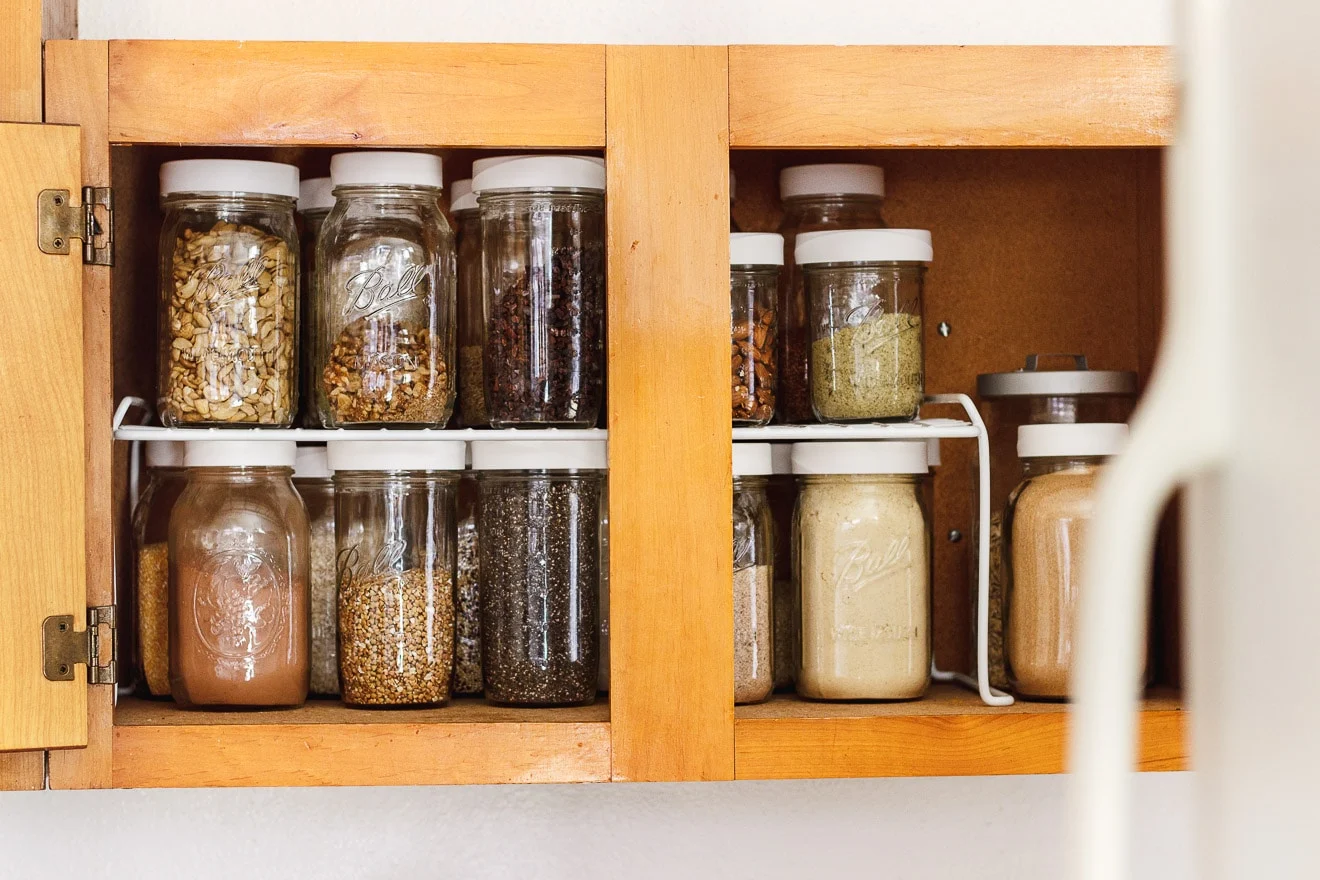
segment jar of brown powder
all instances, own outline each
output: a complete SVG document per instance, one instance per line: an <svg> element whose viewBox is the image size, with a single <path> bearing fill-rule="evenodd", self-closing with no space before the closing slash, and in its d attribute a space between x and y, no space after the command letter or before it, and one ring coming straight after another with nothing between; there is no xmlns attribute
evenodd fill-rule
<svg viewBox="0 0 1320 880"><path fill-rule="evenodd" d="M187 441L185 452L188 481L171 517L169 529L171 690L176 701L185 706L275 707L300 705L307 697L309 682L309 598L310 540L307 513L291 481L297 448L292 441L238 440Z"/></svg>

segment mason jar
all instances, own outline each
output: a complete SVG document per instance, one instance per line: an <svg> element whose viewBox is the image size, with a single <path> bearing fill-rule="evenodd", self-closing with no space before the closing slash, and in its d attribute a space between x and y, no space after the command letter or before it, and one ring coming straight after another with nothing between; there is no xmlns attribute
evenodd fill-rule
<svg viewBox="0 0 1320 880"><path fill-rule="evenodd" d="M776 233L732 233L730 237L730 263L731 373L732 421L734 426L761 426L769 423L775 411L778 367L778 344L777 295L783 259L783 238Z"/></svg>
<svg viewBox="0 0 1320 880"><path fill-rule="evenodd" d="M791 470L791 443L772 443L772 475L768 478L767 493L771 512L773 561L772 565L773 673L775 690L791 688L795 678L798 652L799 619L798 594L795 569L792 563L792 518L798 489Z"/></svg>
<svg viewBox="0 0 1320 880"><path fill-rule="evenodd" d="M339 669L342 699L346 705L363 707L443 705L450 697L454 659L456 552L456 493L465 458L463 441L331 440L328 445L329 464L334 473L338 572Z"/></svg>
<svg viewBox="0 0 1320 880"><path fill-rule="evenodd" d="M146 484L134 510L132 526L133 546L133 581L135 588L136 641L134 666L137 674L137 693L148 697L169 697L171 693L169 669L169 567L168 534L170 516L187 482L184 467L184 443L176 441L147 441L144 445Z"/></svg>
<svg viewBox="0 0 1320 880"><path fill-rule="evenodd" d="M309 597L310 621L310 693L320 696L333 696L339 694L337 647L336 535L335 528L334 491L325 445L299 445L296 456L293 483L305 506L309 520L310 540Z"/></svg>
<svg viewBox="0 0 1320 880"><path fill-rule="evenodd" d="M598 677L601 496L607 465L604 440L562 440L558 441L473 441L472 446L473 469L478 473L483 666L486 699L494 704L525 706L585 705L595 701Z"/></svg>
<svg viewBox="0 0 1320 880"><path fill-rule="evenodd" d="M808 365L812 338L808 303L800 270L794 260L796 238L799 233L838 229L883 228L884 173L881 167L866 164L829 163L786 167L780 173L779 192L784 211L779 231L784 236L784 269L778 304L781 346L778 420L787 423L808 423L817 420L812 407Z"/></svg>
<svg viewBox="0 0 1320 880"><path fill-rule="evenodd" d="M602 159L583 156L523 156L481 160L474 163L473 185L481 209L486 307L484 358L487 413L493 427L542 426L595 427L600 414L604 377L605 243L604 230L605 167Z"/></svg>
<svg viewBox="0 0 1320 880"><path fill-rule="evenodd" d="M764 701L773 690L773 635L772 586L774 574L773 526L767 490L769 476L772 471L771 445L767 443L734 443L732 461L733 473L732 490L734 665L734 696L736 705Z"/></svg>
<svg viewBox="0 0 1320 880"><path fill-rule="evenodd" d="M924 375L922 325L924 272L932 257L930 233L924 230L876 229L807 233L797 236L796 259L802 271L811 311L810 379L812 404L818 420L829 422L910 421L916 418L924 395Z"/></svg>
<svg viewBox="0 0 1320 880"><path fill-rule="evenodd" d="M929 686L931 659L931 527L924 486L928 478L927 445L924 440L797 443L792 448L792 465L800 487L794 521L795 557L801 594L800 655L796 686L802 697L826 700L891 700L919 698Z"/></svg>
<svg viewBox="0 0 1320 880"><path fill-rule="evenodd" d="M317 361L314 350L318 333L317 307L322 297L317 291L316 244L325 220L334 204L333 187L329 176L301 180L297 210L301 223L300 251L302 259L300 279L299 320L300 330L300 376L299 399L301 408L298 423L305 427L320 427L320 421L315 407L316 395L315 373Z"/></svg>
<svg viewBox="0 0 1320 880"><path fill-rule="evenodd" d="M1027 424L1018 429L1018 454L1022 461L1022 479L1010 496L1004 519L1005 590L1004 595L1004 647L1009 686L1023 699L1060 700L1068 697L1076 630L1075 625L1097 483L1109 457L1120 452L1128 439L1126 423L1076 423L1072 424Z"/></svg>
<svg viewBox="0 0 1320 880"><path fill-rule="evenodd" d="M481 217L470 178L452 182L450 210L456 224L457 256L458 361L458 393L460 421L463 427L485 427L489 425L485 399L483 350L485 317L485 306L482 276Z"/></svg>
<svg viewBox="0 0 1320 880"><path fill-rule="evenodd" d="M441 206L442 160L431 154L372 151L336 154L330 161L336 203L326 220L318 244L319 288L321 305L315 354L318 360L318 410L322 426L329 428L375 426L426 428L446 426L455 400L454 331L456 264L453 236Z"/></svg>
<svg viewBox="0 0 1320 880"><path fill-rule="evenodd" d="M186 442L187 483L169 519L170 604L170 671L172 696L181 706L289 707L303 703L309 686L309 526L304 506L291 482L296 447L292 441L251 440L206 440Z"/></svg>
<svg viewBox="0 0 1320 880"><path fill-rule="evenodd" d="M455 607L456 632L453 692L458 695L476 695L482 692L482 660L479 555L479 537L477 525L477 489L475 476L466 470L459 481L457 515L457 549Z"/></svg>
<svg viewBox="0 0 1320 880"><path fill-rule="evenodd" d="M164 217L159 246L159 312L158 412L165 427L248 425L287 427L292 423L298 403L298 240L293 211L300 190L297 167L273 162L209 159L166 162L160 168L160 192Z"/></svg>

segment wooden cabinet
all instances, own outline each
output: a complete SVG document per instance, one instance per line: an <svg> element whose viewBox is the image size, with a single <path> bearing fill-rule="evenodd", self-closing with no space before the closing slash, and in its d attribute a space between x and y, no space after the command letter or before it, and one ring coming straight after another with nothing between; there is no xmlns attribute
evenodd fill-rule
<svg viewBox="0 0 1320 880"><path fill-rule="evenodd" d="M4 126L0 149L4 255L41 286L9 329L5 423L25 428L6 439L0 502L22 526L0 550L9 572L25 572L0 598L0 749L48 747L50 787L403 784L670 780L1058 772L1067 715L1059 706L983 707L972 693L942 684L921 702L883 705L813 705L789 697L733 709L727 277L728 167L738 172L737 218L748 231L775 228L775 179L780 166L825 155L878 159L889 172L889 222L933 229L937 256L927 286L929 391L971 393L977 372L1014 368L1029 350L1086 350L1096 366L1150 373L1162 307L1160 148L1169 138L1174 93L1168 53L1152 48L693 47L58 41L45 45L45 126ZM125 395L152 396L157 173L161 160L193 156L274 157L322 174L336 148L390 146L443 151L451 180L487 151L517 148L603 151L608 169L608 368L611 487L612 693L592 708L516 711L463 699L441 710L367 712L317 700L298 710L252 713L184 711L167 702L113 699L112 687L41 679L38 635L45 617L112 602L128 571L113 549L127 545L128 445L111 438L112 406ZM941 539L951 529L970 530L971 449L950 441L936 486L936 653L944 667L967 667L967 545ZM39 190L110 184L115 200L113 270L27 247ZM1170 770L1184 765L1183 721L1176 695L1161 691L1143 714L1143 767ZM33 787L41 752L0 754L0 787ZM50 374L83 379L43 397Z"/></svg>

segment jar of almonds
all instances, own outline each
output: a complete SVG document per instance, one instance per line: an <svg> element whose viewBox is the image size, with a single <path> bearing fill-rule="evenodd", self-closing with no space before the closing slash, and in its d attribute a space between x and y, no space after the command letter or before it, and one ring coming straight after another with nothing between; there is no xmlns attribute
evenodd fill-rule
<svg viewBox="0 0 1320 880"><path fill-rule="evenodd" d="M731 392L732 398L732 421L735 426L760 426L770 423L776 404L778 329L776 309L781 268L783 264L783 236L773 233L731 233L730 239Z"/></svg>
<svg viewBox="0 0 1320 880"><path fill-rule="evenodd" d="M165 217L160 240L160 325L158 409L164 426L291 425L297 407L298 315L298 241L293 212L300 188L297 167L279 163L239 160L181 160L161 165L160 188Z"/></svg>

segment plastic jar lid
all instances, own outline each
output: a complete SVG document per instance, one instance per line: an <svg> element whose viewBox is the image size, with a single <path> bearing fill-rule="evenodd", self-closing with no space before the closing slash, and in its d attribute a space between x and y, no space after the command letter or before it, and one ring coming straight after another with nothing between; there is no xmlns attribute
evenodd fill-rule
<svg viewBox="0 0 1320 880"><path fill-rule="evenodd" d="M361 151L333 155L330 164L331 177L334 186L420 186L443 189L442 161L440 157L426 153L394 151Z"/></svg>
<svg viewBox="0 0 1320 880"><path fill-rule="evenodd" d="M333 186L330 176L301 180L297 211L304 212L332 209L335 201L333 194Z"/></svg>
<svg viewBox="0 0 1320 880"><path fill-rule="evenodd" d="M147 468L176 468L184 466L184 441L154 440L156 441L146 441L144 459Z"/></svg>
<svg viewBox="0 0 1320 880"><path fill-rule="evenodd" d="M730 259L730 266L751 265L782 266L784 261L784 241L782 235L775 233L731 233L729 237Z"/></svg>
<svg viewBox="0 0 1320 880"><path fill-rule="evenodd" d="M916 229L855 229L821 231L798 234L795 244L795 261L799 265L839 263L877 263L900 262L929 263L933 258L931 231Z"/></svg>
<svg viewBox="0 0 1320 880"><path fill-rule="evenodd" d="M927 452L928 466L932 469L941 465L942 461L941 456L941 447L939 438L930 438L926 441L928 448Z"/></svg>
<svg viewBox="0 0 1320 880"><path fill-rule="evenodd" d="M733 477L768 475L774 473L774 466L772 445L768 443L734 443L732 454L732 473Z"/></svg>
<svg viewBox="0 0 1320 880"><path fill-rule="evenodd" d="M772 450L772 474L777 475L792 475L792 443L770 443Z"/></svg>
<svg viewBox="0 0 1320 880"><path fill-rule="evenodd" d="M248 193L274 195L297 199L300 195L299 172L295 166L283 163L249 160L213 159L172 160L161 165L159 177L161 196L179 193Z"/></svg>
<svg viewBox="0 0 1320 880"><path fill-rule="evenodd" d="M983 398L993 398L1022 396L1033 397L1061 397L1103 395L1134 396L1137 391L1137 375L1134 371L1090 370L1085 355L1063 355L1072 358L1074 370L1038 370L1039 355L1032 354L1027 356L1025 368L1016 371L980 374L977 381L978 395Z"/></svg>
<svg viewBox="0 0 1320 880"><path fill-rule="evenodd" d="M462 471L465 464L465 443L460 440L426 440L404 441L378 440L332 440L327 443L328 464L331 471Z"/></svg>
<svg viewBox="0 0 1320 880"><path fill-rule="evenodd" d="M332 472L329 466L327 450L324 445L298 446L296 455L293 475L295 479L325 479L331 476Z"/></svg>
<svg viewBox="0 0 1320 880"><path fill-rule="evenodd" d="M500 190L579 189L604 192L606 185L606 174L604 160L597 157L569 155L494 157L502 161L485 164L489 160L478 160L474 165L473 190L479 194Z"/></svg>
<svg viewBox="0 0 1320 880"><path fill-rule="evenodd" d="M883 197L885 193L883 168L875 165L850 163L827 163L793 166L781 169L778 187L781 200L797 197L819 195L866 195Z"/></svg>
<svg viewBox="0 0 1320 880"><path fill-rule="evenodd" d="M921 440L840 441L795 443L792 447L792 466L794 474L926 474L929 470L927 441Z"/></svg>
<svg viewBox="0 0 1320 880"><path fill-rule="evenodd" d="M1058 423L1021 425L1018 430L1017 452L1020 458L1060 457L1102 457L1120 453L1126 445L1128 437L1128 426L1123 423Z"/></svg>
<svg viewBox="0 0 1320 880"><path fill-rule="evenodd" d="M472 178L467 178L453 181L450 186L450 209L452 213L457 213L474 210L478 207L475 195L472 190Z"/></svg>
<svg viewBox="0 0 1320 880"><path fill-rule="evenodd" d="M608 461L606 440L578 440L550 441L519 440L513 441L488 441L476 440L472 442L472 469L482 471L561 470L608 470Z"/></svg>
<svg viewBox="0 0 1320 880"><path fill-rule="evenodd" d="M190 468L207 467L294 467L296 456L296 445L294 441L274 440L243 440L239 441L219 440L185 441L185 466Z"/></svg>

